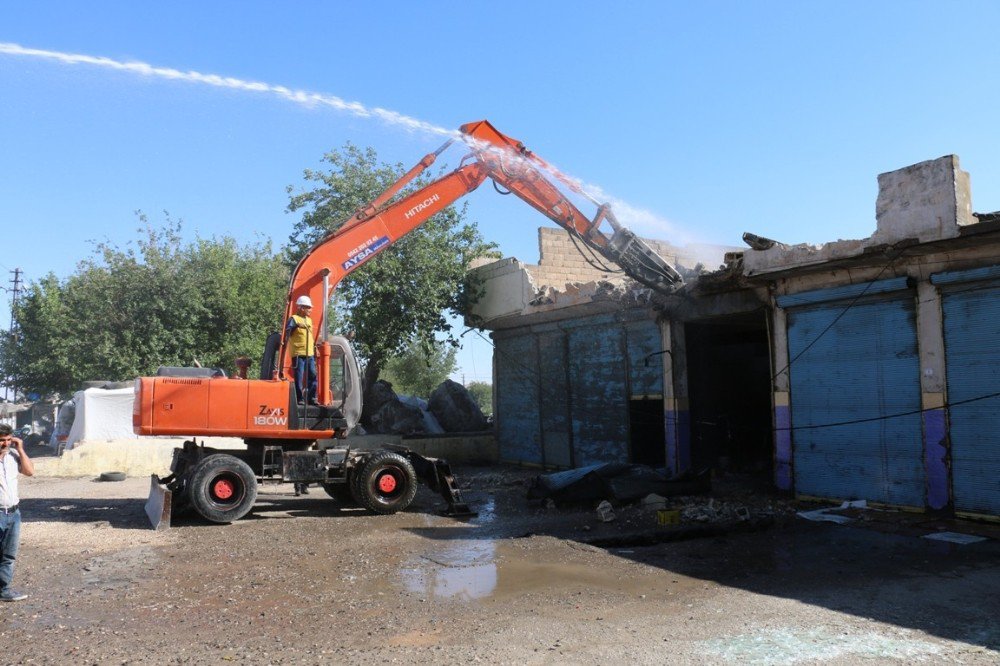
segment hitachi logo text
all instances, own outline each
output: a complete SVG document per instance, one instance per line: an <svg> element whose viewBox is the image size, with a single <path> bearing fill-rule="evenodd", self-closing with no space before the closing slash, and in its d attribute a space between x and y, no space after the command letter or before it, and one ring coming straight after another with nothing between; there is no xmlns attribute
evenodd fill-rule
<svg viewBox="0 0 1000 666"><path fill-rule="evenodd" d="M416 205L405 213L405 217L408 219L413 217L417 213L423 210L435 202L440 200L440 195L434 193L434 195L426 199L422 202Z"/></svg>

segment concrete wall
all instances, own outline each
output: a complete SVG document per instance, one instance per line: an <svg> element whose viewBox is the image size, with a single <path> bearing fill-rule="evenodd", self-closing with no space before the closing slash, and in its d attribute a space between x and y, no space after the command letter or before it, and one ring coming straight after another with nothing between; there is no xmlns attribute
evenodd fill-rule
<svg viewBox="0 0 1000 666"><path fill-rule="evenodd" d="M571 237L566 230L551 228L539 228L539 265L526 265L527 270L531 273L534 283L540 286L550 286L560 290L568 283L602 280L620 282L624 279L621 273L601 271L586 261L590 255L581 253L578 247L582 247L582 242ZM680 264L692 268L697 261L681 249L664 241L648 239L643 240L660 256L674 267ZM721 249L717 253L720 259L723 253ZM607 261L601 258L602 263L607 264Z"/></svg>
<svg viewBox="0 0 1000 666"><path fill-rule="evenodd" d="M476 268L472 271L476 278L484 281L483 294L472 311L475 315L487 321L521 313L535 297L537 289L532 276L523 263L513 258L505 258Z"/></svg>
<svg viewBox="0 0 1000 666"><path fill-rule="evenodd" d="M131 440L81 442L73 449L58 457L34 457L37 476L76 477L99 476L102 472L119 471L130 477L153 475L168 476L174 448L182 447L185 438L140 438ZM414 439L383 435L351 438L350 443L355 448L376 448L383 444L401 444L424 456L446 459L450 463L490 464L498 460L496 439L492 432L482 434L454 435ZM206 446L219 449L245 449L243 440L231 438L198 438Z"/></svg>
<svg viewBox="0 0 1000 666"><path fill-rule="evenodd" d="M471 273L484 281L484 294L473 307L470 322L477 321L488 328L507 327L503 320L566 307L571 307L607 296L607 282L619 288L628 283L623 273L603 271L591 264L578 248L582 243L573 239L566 230L550 228L538 228L539 260L538 265L528 264L513 258L506 258L474 268ZM730 247L703 245L691 245L680 248L664 241L643 239L655 252L673 266L692 268L700 262L712 269L720 263Z"/></svg>
<svg viewBox="0 0 1000 666"><path fill-rule="evenodd" d="M876 204L876 232L868 238L859 240L840 240L819 245L802 244L791 246L779 243L766 250L748 250L744 252L744 274L750 277L825 265L835 261L854 259L887 246L916 241L921 243L959 237L961 228L976 222L971 211L970 175L960 169L958 156L950 155L878 175L879 192Z"/></svg>
<svg viewBox="0 0 1000 666"><path fill-rule="evenodd" d="M878 243L892 243L905 238L916 238L922 242L958 237L959 228L973 223L969 174L959 168L959 158L953 154L878 175L879 192L876 204L877 229L871 240Z"/></svg>
<svg viewBox="0 0 1000 666"><path fill-rule="evenodd" d="M412 438L402 438L402 445L425 457L441 458L452 464L458 463L483 465L496 463L499 459L499 452L495 434L491 433Z"/></svg>
<svg viewBox="0 0 1000 666"><path fill-rule="evenodd" d="M633 396L663 397L662 357L648 368L643 360L662 348L661 330L650 310L637 308L611 313L564 318L557 322L511 328L495 333L496 398L497 436L501 461L552 467L582 466L599 462L629 461L629 401Z"/></svg>
<svg viewBox="0 0 1000 666"><path fill-rule="evenodd" d="M129 440L105 441L83 441L59 457L39 457L34 459L36 474L41 476L74 477L97 476L104 472L115 471L123 472L128 476L168 475L171 462L173 449L181 447L186 438L138 438ZM199 438L199 442L204 441L206 446L222 449L244 449L243 440L228 438Z"/></svg>

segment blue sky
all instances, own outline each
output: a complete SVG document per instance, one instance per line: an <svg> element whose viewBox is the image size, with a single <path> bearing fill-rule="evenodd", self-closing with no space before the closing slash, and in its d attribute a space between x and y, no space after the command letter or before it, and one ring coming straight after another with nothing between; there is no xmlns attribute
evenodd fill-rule
<svg viewBox="0 0 1000 666"><path fill-rule="evenodd" d="M639 234L677 241L697 240L738 246L744 230L792 243L867 237L873 232L877 174L954 152L971 175L974 211L1000 210L1000 53L994 45L1000 10L997 2L559 2L65 2L31 2L0 2L0 43L239 78L314 92L387 109L448 129L483 117L565 171L656 217L631 224ZM5 243L0 269L22 268L29 282L51 271L66 276L90 251L88 240L105 238L122 243L135 238L137 208L159 221L164 210L185 222L186 233L286 240L296 218L286 212L286 185L301 186L303 168L318 168L322 154L347 142L374 147L385 161L412 164L442 143L441 137L323 107L308 108L267 93L244 92L35 57L0 53L0 225ZM536 228L548 222L523 204L484 187L468 198L470 216L507 256L537 261ZM462 351L464 379L490 379L490 350L481 342Z"/></svg>

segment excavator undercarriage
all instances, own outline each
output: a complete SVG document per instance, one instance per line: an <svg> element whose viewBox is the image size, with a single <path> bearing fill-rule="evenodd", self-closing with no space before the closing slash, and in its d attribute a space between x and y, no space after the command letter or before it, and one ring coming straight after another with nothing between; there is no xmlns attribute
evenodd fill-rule
<svg viewBox="0 0 1000 666"><path fill-rule="evenodd" d="M257 498L258 485L274 483L319 484L333 498L345 506L359 506L378 514L390 514L406 509L416 496L418 479L443 497L448 504L442 515L456 517L476 515L464 500L448 463L444 460L425 457L405 447L387 444L375 450L352 449L348 446L301 450L278 444L251 443L246 450L216 449L190 440L174 451L170 475L162 479L153 474L146 512L155 530L169 528L173 516L190 510L210 522L227 523L243 518L252 509Z"/></svg>

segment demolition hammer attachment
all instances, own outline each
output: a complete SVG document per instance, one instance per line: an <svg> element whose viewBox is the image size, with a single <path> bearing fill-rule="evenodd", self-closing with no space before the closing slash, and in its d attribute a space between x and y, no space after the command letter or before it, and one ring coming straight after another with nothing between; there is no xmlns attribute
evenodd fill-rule
<svg viewBox="0 0 1000 666"><path fill-rule="evenodd" d="M629 229L620 226L612 235L606 247L599 249L604 256L621 267L627 275L658 292L670 294L683 283L680 274L651 249L645 242Z"/></svg>

